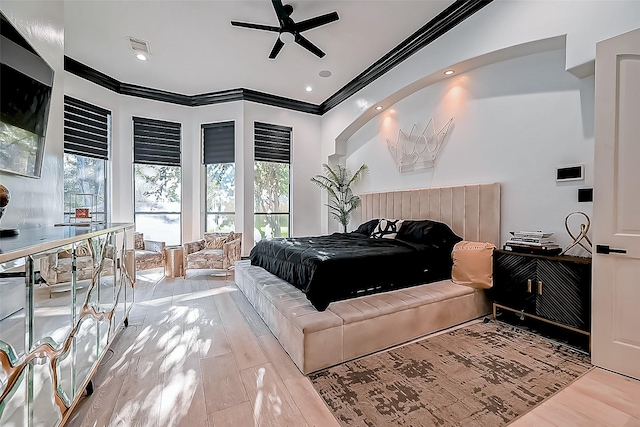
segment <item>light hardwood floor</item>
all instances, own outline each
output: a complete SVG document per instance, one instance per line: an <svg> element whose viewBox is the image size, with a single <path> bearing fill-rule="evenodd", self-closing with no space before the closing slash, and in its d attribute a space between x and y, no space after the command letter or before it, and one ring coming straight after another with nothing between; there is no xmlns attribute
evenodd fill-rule
<svg viewBox="0 0 640 427"><path fill-rule="evenodd" d="M233 282L233 277L214 277L203 270L190 272L188 279L164 279L159 269L139 273L136 289L136 304L130 313L129 327L120 332L94 377L94 394L81 400L68 422L67 426L157 426L232 427L255 426L339 426L306 377L302 375ZM552 398L511 424L517 427L580 426L640 427L640 381L635 381L600 369L594 369Z"/></svg>

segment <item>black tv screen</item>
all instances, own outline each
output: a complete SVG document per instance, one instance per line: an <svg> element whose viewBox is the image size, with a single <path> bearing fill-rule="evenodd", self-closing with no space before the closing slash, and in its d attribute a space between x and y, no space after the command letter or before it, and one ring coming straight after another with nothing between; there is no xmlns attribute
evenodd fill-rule
<svg viewBox="0 0 640 427"><path fill-rule="evenodd" d="M2 15L0 43L0 171L40 178L53 81L53 71Z"/></svg>

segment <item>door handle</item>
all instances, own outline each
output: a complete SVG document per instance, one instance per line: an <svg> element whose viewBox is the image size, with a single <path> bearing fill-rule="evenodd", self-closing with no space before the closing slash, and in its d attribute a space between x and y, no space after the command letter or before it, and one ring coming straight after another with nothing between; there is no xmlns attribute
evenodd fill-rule
<svg viewBox="0 0 640 427"><path fill-rule="evenodd" d="M609 245L596 245L596 253L603 254L618 253L622 254L626 254L627 253L626 249L620 249L610 248Z"/></svg>

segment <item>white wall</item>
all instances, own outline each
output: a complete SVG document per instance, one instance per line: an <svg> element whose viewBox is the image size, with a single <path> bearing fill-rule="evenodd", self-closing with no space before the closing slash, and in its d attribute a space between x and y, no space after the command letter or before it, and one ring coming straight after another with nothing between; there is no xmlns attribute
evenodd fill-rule
<svg viewBox="0 0 640 427"><path fill-rule="evenodd" d="M34 48L54 70L54 82L45 145L45 152L42 169L42 174L40 179L22 177L0 171L0 183L6 186L11 192L11 200L0 225L4 227L32 228L52 225L63 220L63 170L62 161L63 139L63 43L63 5L61 1L11 1L3 0L0 4L0 9Z"/></svg>
<svg viewBox="0 0 640 427"><path fill-rule="evenodd" d="M557 185L532 175L533 166L542 170L541 176L553 178L552 168L568 163L587 163L587 177L584 186L592 185L590 167L593 163L593 76L580 80L560 71L566 69L581 77L588 76L594 59L596 42L633 29L640 25L640 2L634 1L495 1L324 115L322 122L322 157L324 161L349 153L349 165L355 168L362 162L371 162L370 191L376 186L391 190L423 186L492 181L507 181L503 196L503 241L507 237L504 231L514 228L551 228L565 239L561 229L565 214L576 208L589 210L587 204L574 205L576 184ZM454 127L444 151L448 157L439 163L434 176L423 172L399 176L383 172L382 158L372 150L386 150L379 115L374 109L378 103L385 104L384 115L392 107L402 111L388 125L393 128L394 121L428 120L431 114L440 126L448 113L455 113ZM489 67L474 74L472 68L488 63L483 58L498 60L518 57L531 50L532 43L547 49L557 49L558 40L566 42L564 57L556 51L553 59L544 55L545 64L537 64L535 55L505 66L520 69L530 67L526 78L506 75L499 79L486 74ZM464 70L468 73L438 84L446 77L441 73L449 68ZM322 232L332 230L336 226L323 208ZM516 126L508 120L525 107L531 114L519 117ZM479 105L504 115L505 120L486 115ZM461 78L470 75L487 83L463 82ZM406 106L398 100L420 90ZM536 196L540 199L533 207L524 194ZM525 170L512 166L524 161L533 165ZM467 138L465 145L455 145L458 138ZM363 127L361 123L377 116L374 122ZM544 138L539 132L546 129L550 136ZM339 138L346 140L345 147L335 141ZM458 95L452 84L460 86ZM483 140L482 148L473 144ZM499 165L495 160L496 153L500 155ZM434 86L424 90L425 84ZM397 126L391 132L396 136Z"/></svg>
<svg viewBox="0 0 640 427"><path fill-rule="evenodd" d="M367 192L494 182L502 183L502 240L507 240L509 230L542 230L554 232L558 242L566 246L570 241L563 228L565 215L574 211L583 211L591 215L592 203L577 203L577 188L593 186L593 137L594 81L592 77L581 80L564 70L565 50L556 50L505 61L476 69L429 86L396 103L368 123L348 140L346 165L355 171L363 162L370 166L370 177ZM451 117L453 122L433 169L400 173L387 147L386 139L396 141L399 127L408 134L415 123L423 131L431 117L438 131ZM586 180L561 183L555 181L555 167L583 163L586 169Z"/></svg>

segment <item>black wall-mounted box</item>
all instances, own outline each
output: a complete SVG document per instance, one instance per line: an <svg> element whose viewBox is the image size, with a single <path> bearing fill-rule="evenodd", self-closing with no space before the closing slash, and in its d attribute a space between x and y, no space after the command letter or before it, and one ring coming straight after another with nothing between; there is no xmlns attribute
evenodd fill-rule
<svg viewBox="0 0 640 427"><path fill-rule="evenodd" d="M573 166L559 167L556 170L556 181L561 181L580 180L584 179L584 165L571 165Z"/></svg>
<svg viewBox="0 0 640 427"><path fill-rule="evenodd" d="M593 188L581 188L579 189L578 190L578 202L593 202Z"/></svg>

